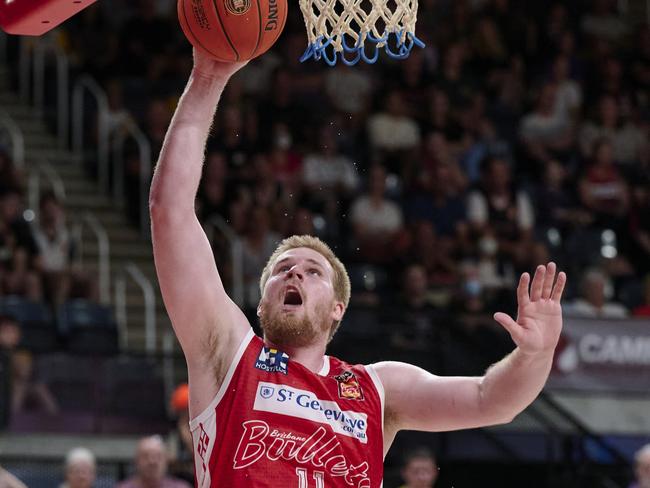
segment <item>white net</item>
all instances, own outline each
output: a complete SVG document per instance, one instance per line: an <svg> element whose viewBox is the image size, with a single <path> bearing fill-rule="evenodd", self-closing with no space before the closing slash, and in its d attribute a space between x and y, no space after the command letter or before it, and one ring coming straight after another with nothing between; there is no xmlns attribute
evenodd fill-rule
<svg viewBox="0 0 650 488"><path fill-rule="evenodd" d="M399 59L407 57L414 45L424 47L423 43L415 36L415 27L417 16L418 0L300 0L300 5L306 25L309 45L301 60L323 58L331 65L335 65L338 55L345 64L356 64L360 59L371 63L377 60L380 48L384 48L389 56ZM365 44L369 42L375 46L368 51Z"/></svg>

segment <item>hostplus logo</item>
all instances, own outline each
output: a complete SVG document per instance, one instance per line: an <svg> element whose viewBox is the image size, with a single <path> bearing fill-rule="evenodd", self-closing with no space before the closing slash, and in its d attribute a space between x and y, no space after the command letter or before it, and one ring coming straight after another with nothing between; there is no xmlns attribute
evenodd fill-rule
<svg viewBox="0 0 650 488"><path fill-rule="evenodd" d="M255 364L255 368L271 373L281 373L287 375L288 373L288 364L289 356L285 353L276 349L263 346L257 359Z"/></svg>

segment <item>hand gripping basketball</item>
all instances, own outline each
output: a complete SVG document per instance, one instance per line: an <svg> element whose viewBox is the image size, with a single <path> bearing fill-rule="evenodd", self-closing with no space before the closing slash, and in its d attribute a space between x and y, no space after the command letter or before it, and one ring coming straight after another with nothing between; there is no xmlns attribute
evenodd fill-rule
<svg viewBox="0 0 650 488"><path fill-rule="evenodd" d="M179 21L185 35L196 49L206 55L220 61L228 62L249 60L266 52L278 39L284 27L287 16L287 0L178 0L177 4Z"/></svg>

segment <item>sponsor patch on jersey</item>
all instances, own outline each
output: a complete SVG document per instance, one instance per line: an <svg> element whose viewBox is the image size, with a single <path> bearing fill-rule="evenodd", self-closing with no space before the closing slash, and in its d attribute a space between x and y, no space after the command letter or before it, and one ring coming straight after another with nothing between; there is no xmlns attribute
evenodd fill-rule
<svg viewBox="0 0 650 488"><path fill-rule="evenodd" d="M320 399L312 392L285 385L263 382L259 381L254 404L254 410L274 413L307 420L329 425L335 433L354 438L364 444L367 444L367 414L349 410L344 410L334 401Z"/></svg>
<svg viewBox="0 0 650 488"><path fill-rule="evenodd" d="M334 377L338 384L338 390L339 398L343 399L364 401L363 391L355 374L351 370L346 370L341 374Z"/></svg>
<svg viewBox="0 0 650 488"><path fill-rule="evenodd" d="M276 349L263 346L255 363L255 368L272 373L281 373L287 375L288 373L288 364L289 356L285 353Z"/></svg>

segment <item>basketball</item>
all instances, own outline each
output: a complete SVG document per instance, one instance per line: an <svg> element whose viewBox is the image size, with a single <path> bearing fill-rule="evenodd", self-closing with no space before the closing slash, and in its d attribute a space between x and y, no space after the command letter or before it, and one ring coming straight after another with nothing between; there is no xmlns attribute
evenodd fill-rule
<svg viewBox="0 0 650 488"><path fill-rule="evenodd" d="M177 5L179 21L185 35L194 47L209 56L220 61L228 62L249 60L266 52L278 39L284 27L287 16L287 0L179 0Z"/></svg>

